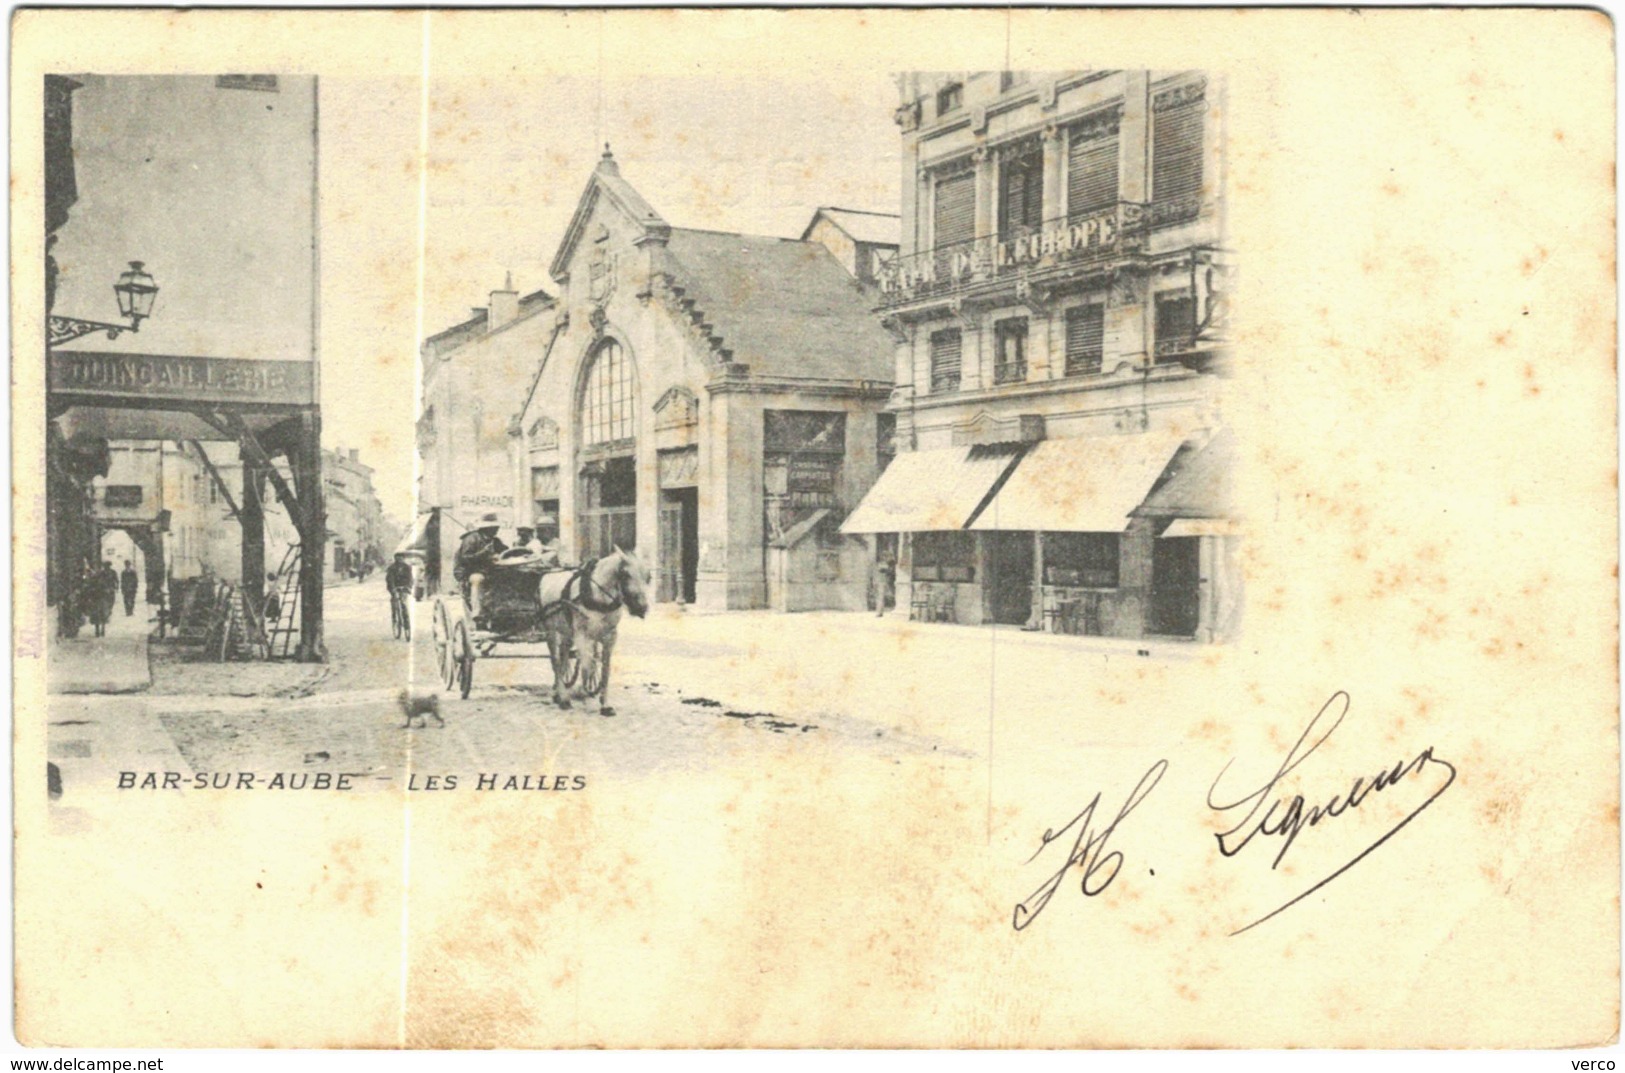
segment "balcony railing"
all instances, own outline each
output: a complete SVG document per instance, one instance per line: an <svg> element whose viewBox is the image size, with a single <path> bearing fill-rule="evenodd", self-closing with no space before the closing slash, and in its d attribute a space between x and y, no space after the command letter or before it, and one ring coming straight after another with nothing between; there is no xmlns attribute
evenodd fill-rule
<svg viewBox="0 0 1625 1073"><path fill-rule="evenodd" d="M898 257L879 267L877 277L885 305L892 306L989 282L1050 266L1101 261L1140 244L1148 225L1147 205L1122 200L1108 208L983 237L942 246L905 257Z"/></svg>

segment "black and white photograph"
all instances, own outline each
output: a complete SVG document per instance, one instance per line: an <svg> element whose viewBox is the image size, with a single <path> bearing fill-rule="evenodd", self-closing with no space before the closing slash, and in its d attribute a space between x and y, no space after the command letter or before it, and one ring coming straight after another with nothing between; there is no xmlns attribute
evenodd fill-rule
<svg viewBox="0 0 1625 1073"><path fill-rule="evenodd" d="M19 13L12 62L16 1038L32 1047L567 1048L1590 1047L1618 1037L1618 835L1615 417L1611 34L1581 13L1248 11L105 11ZM1559 815L1572 883L1554 904L1533 878ZM1382 946L1401 980L1381 988L1350 959ZM1576 715L1552 738L1542 706L1560 695ZM1132 966L1109 985L1078 963Z"/></svg>

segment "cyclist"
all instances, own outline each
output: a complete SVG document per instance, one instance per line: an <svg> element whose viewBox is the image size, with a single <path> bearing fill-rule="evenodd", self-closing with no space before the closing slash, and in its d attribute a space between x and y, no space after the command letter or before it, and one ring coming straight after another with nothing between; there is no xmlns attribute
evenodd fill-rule
<svg viewBox="0 0 1625 1073"><path fill-rule="evenodd" d="M387 569L385 575L386 587L392 602L398 601L403 614L407 608L407 600L413 588L413 570L404 553L396 553L394 560Z"/></svg>

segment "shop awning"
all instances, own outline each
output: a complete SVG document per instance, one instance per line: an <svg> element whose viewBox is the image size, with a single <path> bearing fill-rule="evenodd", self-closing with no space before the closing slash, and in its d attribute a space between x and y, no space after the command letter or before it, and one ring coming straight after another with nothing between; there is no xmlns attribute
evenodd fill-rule
<svg viewBox="0 0 1625 1073"><path fill-rule="evenodd" d="M845 533L880 533L961 530L1020 455L1018 449L962 446L950 448L899 453L840 529Z"/></svg>
<svg viewBox="0 0 1625 1073"><path fill-rule="evenodd" d="M437 511L428 511L417 516L411 529L394 550L394 554L417 555L427 557L430 552L431 530L438 518Z"/></svg>
<svg viewBox="0 0 1625 1073"><path fill-rule="evenodd" d="M1183 435L1170 432L1044 440L1030 450L970 528L980 530L1087 532L1122 532L1181 445Z"/></svg>
<svg viewBox="0 0 1625 1073"><path fill-rule="evenodd" d="M1240 524L1228 519L1194 519L1180 518L1174 520L1161 535L1165 538L1215 536L1223 537L1240 535Z"/></svg>

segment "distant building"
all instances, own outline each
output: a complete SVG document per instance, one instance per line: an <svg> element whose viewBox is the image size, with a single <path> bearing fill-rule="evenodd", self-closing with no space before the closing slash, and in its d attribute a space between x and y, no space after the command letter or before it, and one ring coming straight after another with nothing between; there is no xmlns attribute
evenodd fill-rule
<svg viewBox="0 0 1625 1073"><path fill-rule="evenodd" d="M394 544L393 533L386 530L380 503L373 484L373 468L361 462L358 449L322 450L322 470L326 499L328 541L327 576L329 580L346 576L368 565L378 567L383 565Z"/></svg>
<svg viewBox="0 0 1625 1073"><path fill-rule="evenodd" d="M1224 116L1222 83L1199 72L1107 71L1031 74L983 72L904 76L899 111L903 152L902 242L898 256L878 265L879 312L895 343L895 389L888 410L895 416L900 455L844 528L874 536L877 555L898 557L898 607L920 618L969 623L996 623L1125 637L1153 635L1221 639L1234 635L1240 604L1237 527L1228 498L1234 446L1220 407L1227 364L1228 258L1224 245Z"/></svg>
<svg viewBox="0 0 1625 1073"><path fill-rule="evenodd" d="M798 240L673 227L626 181L607 151L588 182L551 266L560 296L539 354L540 329L502 352L529 363L513 424L515 518L556 520L565 547L584 559L633 546L656 573L658 599L718 608L864 608L870 567L864 542L843 536L838 525L874 480L890 447L892 415L881 412L891 389L892 341L870 312L882 297L872 281L880 263L895 255L895 216L821 208Z"/></svg>

